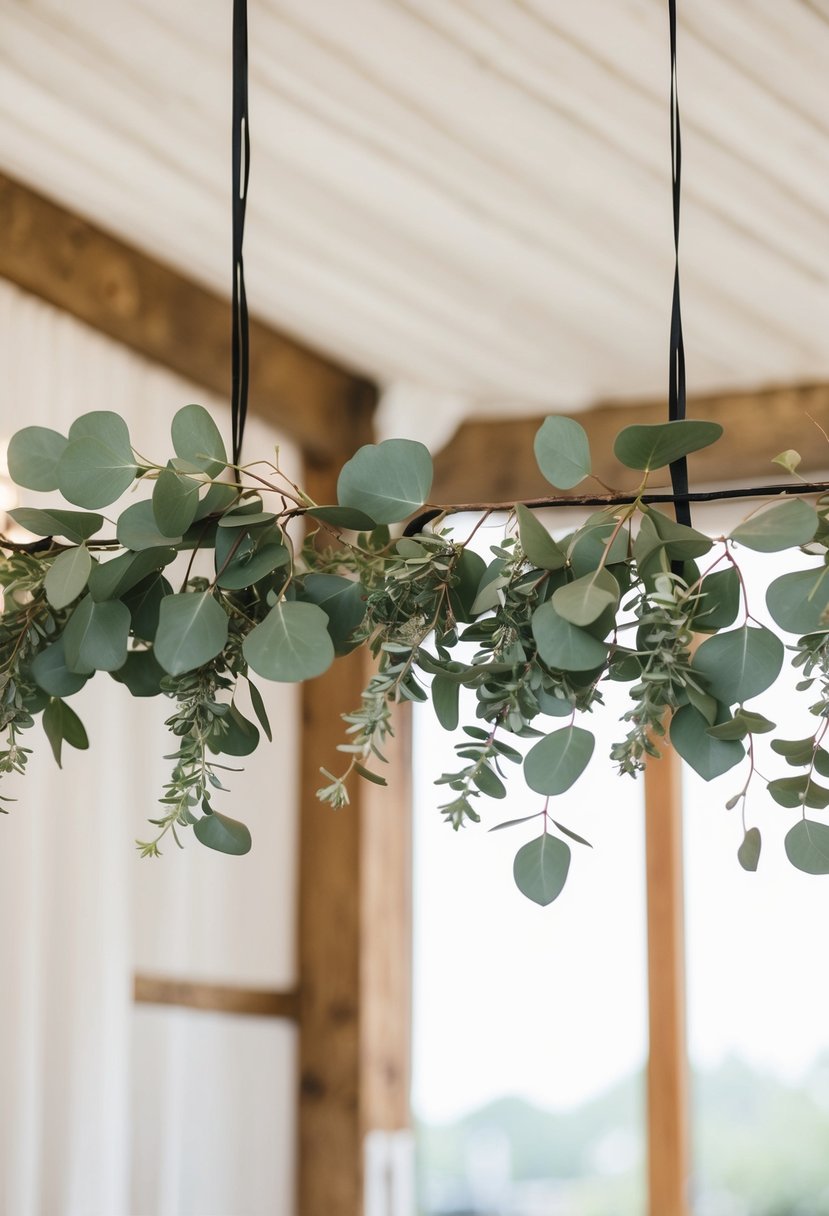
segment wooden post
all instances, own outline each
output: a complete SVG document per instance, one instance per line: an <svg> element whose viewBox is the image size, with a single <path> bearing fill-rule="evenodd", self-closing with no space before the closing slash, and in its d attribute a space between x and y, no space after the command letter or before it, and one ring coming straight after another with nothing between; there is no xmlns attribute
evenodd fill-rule
<svg viewBox="0 0 829 1216"><path fill-rule="evenodd" d="M682 838L681 765L675 752L667 746L660 759L648 759L645 780L649 1016L648 1111L649 1216L689 1216L688 1196L689 1180L688 1074L685 1023L685 995Z"/></svg>
<svg viewBox="0 0 829 1216"><path fill-rule="evenodd" d="M371 1131L395 1131L408 1127L409 1085L411 893L409 715L398 715L394 745L388 749L387 789L356 781L350 807L336 811L318 801L315 792L321 783L320 764L332 770L345 758L335 749L345 736L341 714L358 707L366 673L366 660L361 651L339 660L328 673L303 685L299 911L299 1001L300 1057L298 1197L299 1216L360 1216L363 1209L363 1156L365 1135ZM318 502L335 502L336 467L309 466L306 477L308 491Z"/></svg>

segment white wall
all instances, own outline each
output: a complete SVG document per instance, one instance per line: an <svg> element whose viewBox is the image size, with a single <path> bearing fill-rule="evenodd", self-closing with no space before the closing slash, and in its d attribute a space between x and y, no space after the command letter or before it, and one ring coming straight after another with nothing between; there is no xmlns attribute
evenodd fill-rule
<svg viewBox="0 0 829 1216"><path fill-rule="evenodd" d="M250 824L255 846L246 858L223 857L189 839L183 853L171 845L161 859L140 861L132 841L141 835L170 766L160 758L171 749L163 725L169 701L132 701L123 688L102 674L73 701L89 732L90 752L69 751L59 772L38 729L29 774L4 790L19 799L0 824L0 1209L7 1216L259 1216L293 1210L295 1038L285 1023L131 1005L133 970L281 988L294 982L297 690L272 686L268 700L281 740L247 759L245 774L233 774L225 807ZM0 439L29 423L65 430L75 414L109 407L125 415L141 452L167 458L169 420L176 408L195 399L211 409L225 432L230 422L222 404L49 307L0 281ZM251 418L245 450L266 456L278 438ZM298 470L298 454L282 443L283 463ZM28 495L27 501L45 506L46 495Z"/></svg>

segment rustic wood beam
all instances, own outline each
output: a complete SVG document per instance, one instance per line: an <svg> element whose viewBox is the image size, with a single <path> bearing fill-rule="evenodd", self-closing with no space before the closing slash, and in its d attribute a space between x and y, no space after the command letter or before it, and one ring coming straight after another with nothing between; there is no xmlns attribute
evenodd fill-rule
<svg viewBox="0 0 829 1216"><path fill-rule="evenodd" d="M210 391L230 399L230 302L7 176L0 174L0 276L71 314L87 324ZM251 320L250 406L306 451L317 457L354 450L353 434L364 428L375 398L367 382L265 324Z"/></svg>
<svg viewBox="0 0 829 1216"><path fill-rule="evenodd" d="M345 736L340 715L358 706L366 674L366 656L356 651L323 676L302 685L302 723L299 919L300 1065L298 1206L302 1216L360 1216L363 1211L363 1159L366 1134L373 1131L398 1131L409 1126L411 880L409 718L401 714L383 772L390 785L382 789L364 781L353 783L351 805L337 812L316 800L321 764L337 772L345 757L335 749ZM305 485L316 501L332 501L338 461L325 466L308 466Z"/></svg>
<svg viewBox="0 0 829 1216"><path fill-rule="evenodd" d="M780 469L770 462L782 449L795 448L803 457L799 472L808 473L829 468L829 444L816 423L829 431L829 383L784 386L751 392L739 392L694 398L687 404L688 417L720 422L725 431L718 443L688 457L691 487L769 477L779 480ZM508 502L550 495L551 488L538 471L533 453L533 438L542 421L541 416L520 419L470 420L462 424L449 444L437 455L432 500L441 504L489 499ZM612 455L614 437L624 426L636 423L658 423L666 421L665 402L603 404L576 414L590 438L594 475L616 491L624 492L637 488L639 475L619 464ZM595 482L586 481L573 491L574 495L592 486L600 491Z"/></svg>
<svg viewBox="0 0 829 1216"><path fill-rule="evenodd" d="M666 746L660 758L648 758L645 776L646 859L649 1017L649 1054L647 1076L648 1114L648 1184L650 1216L690 1216L689 1089L685 1021L685 965L682 830L681 763L676 753Z"/></svg>
<svg viewBox="0 0 829 1216"><path fill-rule="evenodd" d="M169 977L139 973L134 976L134 1003L185 1007L190 1009L231 1014L239 1014L296 1020L298 1016L298 997L296 991L276 991L231 985L182 980Z"/></svg>

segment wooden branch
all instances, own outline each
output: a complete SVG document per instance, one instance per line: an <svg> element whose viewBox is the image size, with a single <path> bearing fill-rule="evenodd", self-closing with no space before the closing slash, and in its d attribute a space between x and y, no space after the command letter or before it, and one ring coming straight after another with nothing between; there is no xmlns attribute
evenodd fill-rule
<svg viewBox="0 0 829 1216"><path fill-rule="evenodd" d="M230 302L0 173L0 276L80 319L88 325L229 401L230 391ZM250 408L270 421L308 453L320 457L354 450L353 433L362 429L373 411L376 395L374 386L266 325L251 320Z"/></svg>
<svg viewBox="0 0 829 1216"><path fill-rule="evenodd" d="M298 996L296 991L275 991L229 985L189 981L139 973L134 976L134 1002L143 1004L173 1005L197 1010L278 1018L296 1020L298 1016Z"/></svg>
<svg viewBox="0 0 829 1216"><path fill-rule="evenodd" d="M793 448L802 453L801 473L825 471L829 466L829 443L816 423L829 431L829 384L813 384L695 398L688 401L687 417L718 422L725 428L722 438L715 444L688 457L691 486L752 481L771 476L777 471L771 460L782 450ZM457 503L485 499L511 502L545 498L551 487L540 474L533 455L533 440L543 417L519 419L470 420L462 424L451 441L435 458L436 475L431 494L433 501ZM633 423L661 423L668 419L664 402L604 405L572 415L585 427L590 440L594 475L616 492L627 493L637 488L641 476L619 464L613 456L613 442L620 429ZM584 494L586 482L575 491Z"/></svg>
<svg viewBox="0 0 829 1216"><path fill-rule="evenodd" d="M690 1216L689 1199L690 1170L689 1149L689 1094L685 1023L685 974L681 775L681 763L675 751L666 745L660 758L648 758L645 773L646 858L649 1016L648 1107L649 1216Z"/></svg>

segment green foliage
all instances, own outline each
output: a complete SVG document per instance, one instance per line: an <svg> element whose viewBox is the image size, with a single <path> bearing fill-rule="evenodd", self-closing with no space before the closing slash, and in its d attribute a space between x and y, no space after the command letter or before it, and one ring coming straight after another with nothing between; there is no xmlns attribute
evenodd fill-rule
<svg viewBox="0 0 829 1216"><path fill-rule="evenodd" d="M506 800L511 767L543 801L535 815L501 819L504 830L542 817L543 835L521 846L515 859L514 880L528 899L545 906L560 895L569 873L570 843L589 844L562 821L552 802L573 787L593 757L594 736L582 716L602 711L607 680L629 686L623 736L609 753L620 774L636 775L665 740L707 781L745 763L741 788L726 805L741 808L744 828L738 863L753 872L760 862L760 830L745 823L751 782L762 779L773 802L802 816L785 839L791 864L809 873L829 873L829 826L804 814L829 810L829 578L829 496L791 497L755 511L727 537L711 538L646 504L650 471L715 441L721 428L697 421L625 428L615 443L616 457L644 474L636 492L589 514L573 532L553 535L526 504L506 505L506 522L485 559L469 545L491 508L460 541L447 521L456 508L436 508L393 536L389 527L419 514L431 491L432 461L422 443L395 439L361 448L340 472L336 505L316 504L275 465L229 466L222 437L206 410L189 404L172 419L173 454L151 464L134 453L124 420L110 410L84 414L64 436L33 426L14 435L8 450L12 475L24 488L61 493L80 509L18 507L12 518L39 539L28 545L2 541L0 641L0 773L24 772L29 754L20 737L40 716L58 764L65 746L87 747L85 730L67 701L98 671L107 671L130 695L173 705L166 722L176 742L153 836L139 846L149 856L188 829L208 848L239 856L250 849L250 831L213 805L225 792L223 758L245 758L274 733L253 676L284 683L316 678L340 656L362 645L376 662L358 706L344 717L343 770L324 769L320 800L345 808L353 778L386 784L380 772L397 702L429 700L443 729L457 731L456 764L436 782L446 794L439 811L455 830L480 821L486 800ZM737 557L741 546L765 555L799 547L813 564L772 580L766 600L774 625L786 633L793 666L817 726L807 738L780 738L775 723L744 703L775 685L786 660L782 639L752 617ZM535 437L540 471L555 486L569 489L591 473L587 435L574 419L549 418ZM782 770L760 778L755 762L755 742L766 735ZM135 484L137 495L109 526L98 512ZM248 684L252 715L246 718L236 694L240 681ZM792 452L777 462L795 469Z"/></svg>
<svg viewBox="0 0 829 1216"><path fill-rule="evenodd" d="M546 418L535 437L534 450L537 463L542 474L549 483L561 489L569 489L575 486L591 473L591 462L588 437L582 426L573 419L553 416Z"/></svg>

